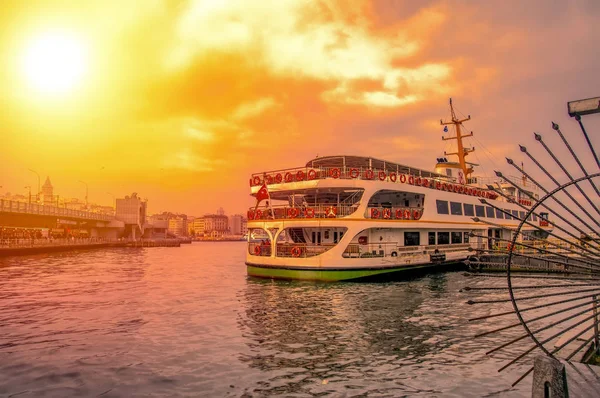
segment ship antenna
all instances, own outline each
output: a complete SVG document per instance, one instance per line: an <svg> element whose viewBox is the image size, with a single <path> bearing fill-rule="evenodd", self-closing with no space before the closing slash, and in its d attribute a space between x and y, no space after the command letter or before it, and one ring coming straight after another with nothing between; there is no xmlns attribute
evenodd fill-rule
<svg viewBox="0 0 600 398"><path fill-rule="evenodd" d="M451 121L445 122L440 120L441 125L455 125L456 135L455 137L441 137L445 141L455 139L457 140L457 152L453 153L446 153L446 155L457 155L460 167L464 174L466 182L473 172L473 167L468 165L465 159L467 155L475 150L475 148L464 148L462 140L464 138L473 136L473 131L469 134L463 135L461 129L462 123L471 119L470 115L466 118L462 119L458 119L453 108L452 98L450 98L449 103L451 114Z"/></svg>

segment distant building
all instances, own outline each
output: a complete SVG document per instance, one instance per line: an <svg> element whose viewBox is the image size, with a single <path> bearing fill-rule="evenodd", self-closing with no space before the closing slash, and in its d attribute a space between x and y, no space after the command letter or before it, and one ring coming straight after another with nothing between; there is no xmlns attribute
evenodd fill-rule
<svg viewBox="0 0 600 398"><path fill-rule="evenodd" d="M53 187L49 179L49 176L47 176L46 180L43 186L42 187L42 201L44 205L52 205L54 201L53 188Z"/></svg>
<svg viewBox="0 0 600 398"><path fill-rule="evenodd" d="M229 230L232 235L243 235L247 233L247 220L242 214L236 214L229 217Z"/></svg>
<svg viewBox="0 0 600 398"><path fill-rule="evenodd" d="M203 217L198 217L200 218L195 218L193 221L191 230L192 230L195 236L203 237L205 233L205 221Z"/></svg>
<svg viewBox="0 0 600 398"><path fill-rule="evenodd" d="M126 234L128 234L135 240L137 236L143 235L146 222L147 203L137 196L137 193L134 193L130 196L123 198L116 199L116 218L124 222L126 229Z"/></svg>
<svg viewBox="0 0 600 398"><path fill-rule="evenodd" d="M227 234L228 230L228 217L224 215L220 214L213 214L209 215L204 215L204 235L209 236L214 238L221 237Z"/></svg>
<svg viewBox="0 0 600 398"><path fill-rule="evenodd" d="M188 232L188 226L187 217L183 216L178 216L180 217L170 218L168 222L168 232L178 237L187 236Z"/></svg>

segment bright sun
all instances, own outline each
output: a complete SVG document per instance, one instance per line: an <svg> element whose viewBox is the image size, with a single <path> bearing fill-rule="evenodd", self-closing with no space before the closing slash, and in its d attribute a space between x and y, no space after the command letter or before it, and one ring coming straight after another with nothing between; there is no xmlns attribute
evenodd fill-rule
<svg viewBox="0 0 600 398"><path fill-rule="evenodd" d="M29 86L42 94L53 95L65 94L71 92L81 83L87 70L87 55L86 48L82 40L74 33L58 31L44 33L36 37L28 43L22 58L22 68L26 80Z"/></svg>

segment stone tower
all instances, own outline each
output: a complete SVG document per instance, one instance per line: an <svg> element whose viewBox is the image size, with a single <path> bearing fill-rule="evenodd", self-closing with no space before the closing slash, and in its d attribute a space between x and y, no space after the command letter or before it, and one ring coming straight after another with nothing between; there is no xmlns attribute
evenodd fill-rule
<svg viewBox="0 0 600 398"><path fill-rule="evenodd" d="M54 200L53 195L53 187L49 179L49 177L47 177L45 182L42 188L43 204L46 205L52 205Z"/></svg>

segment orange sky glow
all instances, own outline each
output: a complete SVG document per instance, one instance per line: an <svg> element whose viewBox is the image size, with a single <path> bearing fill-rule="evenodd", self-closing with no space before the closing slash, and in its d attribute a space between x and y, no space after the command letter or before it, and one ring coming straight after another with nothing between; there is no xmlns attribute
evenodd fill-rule
<svg viewBox="0 0 600 398"><path fill-rule="evenodd" d="M351 1L319 0L239 1L199 0L161 1L65 0L28 2L7 0L0 14L0 169L0 193L25 193L24 185L37 185L37 179L28 169L50 176L57 195L83 198L85 189L78 181L88 182L90 201L108 205L113 201L107 192L122 196L135 192L148 199L150 212L171 211L200 216L222 207L229 213L244 213L252 203L247 180L252 172L300 166L316 155L351 154L366 155L430 169L448 147L441 140L440 118L448 118L447 98L452 97L458 110L474 118L466 127L474 131L476 151L468 160L481 164L479 174L489 174L495 169L506 169L504 155L520 160L517 143L534 146L532 131L544 132L552 143L551 119L573 133L575 146L583 146L577 126L566 114L566 101L600 96L599 53L595 50L600 3L593 1L552 2L540 1ZM49 37L60 37L71 52L50 51ZM598 131L600 123L594 114L589 120L590 131ZM27 52L37 45L44 48L41 59Z"/></svg>

